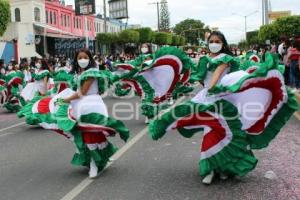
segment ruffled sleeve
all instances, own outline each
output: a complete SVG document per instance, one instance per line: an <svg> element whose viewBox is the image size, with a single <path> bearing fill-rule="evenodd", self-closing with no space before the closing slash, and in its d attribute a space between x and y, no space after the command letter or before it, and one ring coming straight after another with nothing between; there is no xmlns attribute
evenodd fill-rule
<svg viewBox="0 0 300 200"><path fill-rule="evenodd" d="M78 88L80 88L80 87L83 83L85 81L89 78L94 78L98 80L98 84L99 94L103 94L108 89L112 82L112 78L113 80L111 73L105 72L106 71L101 71L95 68L93 68L86 71L81 74L78 80Z"/></svg>

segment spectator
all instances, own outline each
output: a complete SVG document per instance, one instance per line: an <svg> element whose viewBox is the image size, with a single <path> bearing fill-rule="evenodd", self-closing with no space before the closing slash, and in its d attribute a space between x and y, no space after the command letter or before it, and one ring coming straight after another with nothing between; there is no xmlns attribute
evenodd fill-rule
<svg viewBox="0 0 300 200"><path fill-rule="evenodd" d="M290 85L291 87L297 89L299 92L300 86L300 73L299 68L300 50L300 41L295 39L293 42L292 47L289 51L288 54L287 59L288 57L288 63L290 67Z"/></svg>

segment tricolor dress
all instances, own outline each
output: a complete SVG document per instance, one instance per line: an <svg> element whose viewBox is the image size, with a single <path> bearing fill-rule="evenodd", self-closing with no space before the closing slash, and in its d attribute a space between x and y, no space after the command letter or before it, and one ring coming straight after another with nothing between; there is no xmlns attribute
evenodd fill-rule
<svg viewBox="0 0 300 200"><path fill-rule="evenodd" d="M249 72L233 69L231 63L233 59L230 55L222 54L215 58L206 57L206 63L202 61L201 75L205 74L204 79L204 85L208 87L214 71L220 64L225 63L229 65L216 86L209 91L206 88L201 91L192 99L176 107L149 125L149 131L153 139L156 140L164 136L167 131L177 129L182 136L189 138L195 134L201 132L203 133L203 139L201 149L199 166L200 174L204 176L209 174L213 171L234 175L243 176L255 168L257 160L250 149L261 149L266 147L276 136L297 108L297 103L293 95L286 87L281 73L273 66L267 63L259 64L255 71Z"/></svg>
<svg viewBox="0 0 300 200"><path fill-rule="evenodd" d="M114 85L113 90L114 88L114 94L119 97L127 96L128 95L133 91L133 87L130 84L126 83L126 80L133 78L138 72L142 71L143 68L148 66L152 63L153 57L151 54L142 54L137 58L128 62L124 63L116 63L114 66L115 72L114 70L113 74L115 78L114 81Z"/></svg>
<svg viewBox="0 0 300 200"><path fill-rule="evenodd" d="M11 71L7 73L5 79L6 77L7 96L7 100L4 104L4 107L10 112L17 112L25 105L25 101L24 100L21 96L20 94L23 88L24 84L24 76L22 72L20 71Z"/></svg>
<svg viewBox="0 0 300 200"><path fill-rule="evenodd" d="M171 98L177 98L181 94L186 93L191 91L192 89L187 87L185 83L188 83L190 77L190 73L193 66L191 59L184 54L184 52L177 48L173 47L164 47L159 50L153 54L153 59L150 63L147 61L146 65L137 73L130 77L126 77L121 79L122 83L128 85L133 88L137 95L142 98L142 103L141 107L142 111L142 114L150 118L152 118L158 114L158 110L166 108L168 106L167 101ZM129 65L128 67L130 73L133 71Z"/></svg>
<svg viewBox="0 0 300 200"><path fill-rule="evenodd" d="M25 101L29 102L33 100L36 97L41 95L42 94L46 94L47 89L48 85L46 87L44 84L44 78L47 77L48 77L48 82L49 84L50 72L47 70L41 70L39 71L33 75L34 82L28 83L24 89L22 90L21 95L25 100Z"/></svg>
<svg viewBox="0 0 300 200"><path fill-rule="evenodd" d="M71 88L73 84L73 75L69 74L65 68L61 68L53 74L54 85L53 89L47 91L46 96L41 96L40 94L45 92L42 86L44 77L49 77L50 73L46 69L34 76L37 78L36 82L30 83L25 88L22 93L24 97L28 100L26 101L31 100L17 113L18 117L25 117L26 123L29 125L38 125L46 129L54 130L61 134L65 135L66 137L70 137L70 135L63 132L57 128L56 122L54 118L50 112L49 103L53 96L58 94L67 88Z"/></svg>
<svg viewBox="0 0 300 200"><path fill-rule="evenodd" d="M1 72L0 75L0 107L2 107L6 101L7 99L7 89L6 84L5 71L3 71L3 75Z"/></svg>
<svg viewBox="0 0 300 200"><path fill-rule="evenodd" d="M76 152L72 160L72 164L82 166L88 166L92 158L95 162L100 170L104 168L112 155L118 150L108 141L108 137L116 136L114 134L119 133L121 138L125 141L129 138L129 131L122 122L109 117L107 109L100 95L103 94L111 83L109 73L104 73L96 69L89 69L81 74L77 79L78 83L77 88L80 89L84 81L91 77L95 79L88 91L86 96L81 97L80 99L74 100L69 104L64 103L56 105L57 100L61 98L66 98L76 93L72 89L68 88L53 96L49 96L38 100L29 106L29 105L24 108L23 112L19 112L18 114L25 116L28 124L38 124L44 128L50 130L52 130L64 136L74 142L76 148Z"/></svg>
<svg viewBox="0 0 300 200"><path fill-rule="evenodd" d="M97 69L89 69L81 74L78 78L78 84L77 88L80 89L84 81L90 78L94 78L94 81L90 87L86 95L77 100L73 100L70 104L64 104L50 108L50 112L54 115L59 129L66 133L70 133L74 138L74 142L77 148L77 150L72 161L74 165L88 166L92 158L95 162L100 170L104 168L112 155L118 150L109 142L108 137L111 137L118 133L125 142L129 137L129 131L121 121L113 119L109 115L106 107L100 95L103 94L111 83L109 75L100 71ZM50 102L52 104L59 98L65 98L75 93L75 92L69 89L67 89L54 97Z"/></svg>

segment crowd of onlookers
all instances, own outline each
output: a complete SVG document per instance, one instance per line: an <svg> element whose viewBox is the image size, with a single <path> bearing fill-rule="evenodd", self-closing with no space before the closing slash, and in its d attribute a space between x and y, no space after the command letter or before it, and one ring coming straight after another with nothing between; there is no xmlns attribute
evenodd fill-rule
<svg viewBox="0 0 300 200"><path fill-rule="evenodd" d="M286 84L293 88L298 90L299 92L300 90L300 35L289 39L285 37L282 37L281 40L280 44L277 46L274 44L271 50L271 52L277 52L279 55L281 64L284 64L286 68L285 76Z"/></svg>
<svg viewBox="0 0 300 200"><path fill-rule="evenodd" d="M248 51L252 51L252 52L261 56L262 61L264 61L264 56L266 52L278 53L280 60L281 64L285 65L286 69L284 74L286 83L288 85L292 88L300 91L300 35L292 38L288 38L284 37L280 38L280 44L273 43L270 45L265 45L261 46L257 45L252 46ZM59 68L64 67L72 71L72 64L73 60L72 58L68 58L62 55L63 56L51 56L48 58L40 58L34 57L21 59L19 65L13 58L9 64L4 64L3 60L0 60L0 64L1 74L4 70L8 72L12 70L20 70L24 72L24 73L29 75L24 77L27 79L31 78L30 74L34 73L37 70L41 70L46 69L50 71L54 71ZM133 60L141 54L145 54L152 53L151 46L144 43L141 47L139 55L132 53L128 54L122 53L124 54L107 55L95 54L94 57L95 62L100 70L109 69L107 70L114 71L113 63L123 63L128 61ZM207 54L208 50L206 48L202 48L197 51L187 50L186 53L197 63L200 57ZM247 53L246 51L238 48L232 48L231 51L233 56L239 56Z"/></svg>

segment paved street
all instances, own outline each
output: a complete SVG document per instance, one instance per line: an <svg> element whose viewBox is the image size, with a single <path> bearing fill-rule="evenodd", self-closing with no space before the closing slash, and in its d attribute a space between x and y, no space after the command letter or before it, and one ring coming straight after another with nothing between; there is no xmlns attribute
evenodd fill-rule
<svg viewBox="0 0 300 200"><path fill-rule="evenodd" d="M73 196L78 200L97 200L101 199L114 200L155 199L169 200L174 199L182 200L193 199L231 199L294 200L300 199L300 161L299 157L300 147L300 139L299 135L300 123L296 118L292 118L279 136L268 149L255 152L260 161L256 169L244 178L225 181L216 181L210 186L203 185L198 174L198 151L201 138L201 134L191 139L185 139L174 132L170 133L160 141L154 142L145 134L131 146L124 153L119 159L114 161L99 177L91 182L87 178L88 169L73 166L69 163L74 151L72 143L53 132L47 131L37 127L30 127L22 124L16 127L0 132L0 190L0 200L43 200L59 200L67 194ZM20 124L22 120L17 119L14 114L7 114L4 110L0 110L0 129ZM132 132L132 138L145 128L143 116L136 116L137 120L125 121ZM129 102L133 105L138 104L139 99L123 100L110 97L105 99L110 111L116 102ZM267 171L271 171L275 174L271 180L264 177ZM120 147L124 145L118 137L112 141ZM121 118L127 114L117 113ZM88 181L87 185L81 184ZM78 185L77 189L73 190Z"/></svg>

